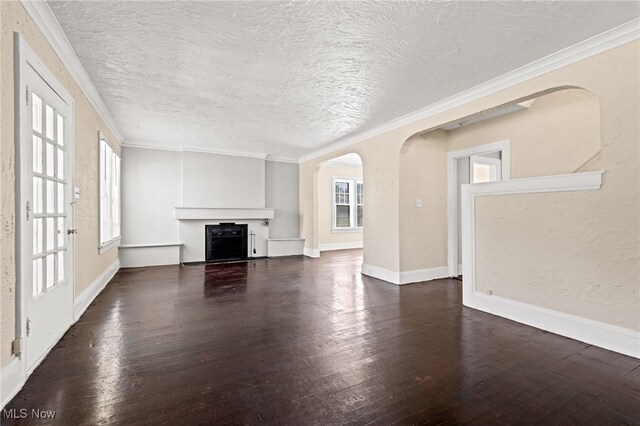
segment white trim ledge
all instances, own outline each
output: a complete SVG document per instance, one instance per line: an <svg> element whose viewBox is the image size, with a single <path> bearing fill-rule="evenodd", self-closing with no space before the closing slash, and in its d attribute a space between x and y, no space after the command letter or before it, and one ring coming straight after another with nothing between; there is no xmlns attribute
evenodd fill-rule
<svg viewBox="0 0 640 426"><path fill-rule="evenodd" d="M74 304L74 323L79 319L92 302L102 291L119 270L120 266L119 260L116 260L85 289L79 296L75 297Z"/></svg>
<svg viewBox="0 0 640 426"><path fill-rule="evenodd" d="M179 220L250 220L273 219L275 216L275 209L263 208L208 208L186 207L175 207L175 217Z"/></svg>
<svg viewBox="0 0 640 426"><path fill-rule="evenodd" d="M328 243L319 245L319 252L336 250L351 249L359 249L363 248L363 241L357 241L355 242L350 242Z"/></svg>
<svg viewBox="0 0 640 426"><path fill-rule="evenodd" d="M183 244L180 242L174 242L172 243L159 243L137 244L122 244L118 247L121 249L136 248L146 248L163 247L167 247L180 246Z"/></svg>
<svg viewBox="0 0 640 426"><path fill-rule="evenodd" d="M99 248L99 254L102 254L108 251L112 248L119 245L120 241L121 241L121 237L118 237L114 239L107 242L103 244L99 245L98 250Z"/></svg>
<svg viewBox="0 0 640 426"><path fill-rule="evenodd" d="M590 344L640 359L640 332L552 310L496 296L492 296L481 293L475 293L471 299L464 301L464 305L534 327Z"/></svg>
<svg viewBox="0 0 640 426"><path fill-rule="evenodd" d="M475 238L476 234L475 201L477 196L571 191L598 190L602 184L602 171L550 176L462 186L462 192L463 296L464 305L564 336L627 355L640 358L640 332L537 306L497 296L487 295L476 290L476 273Z"/></svg>
<svg viewBox="0 0 640 426"><path fill-rule="evenodd" d="M303 251L303 255L312 258L318 258L320 257L320 253L319 249L313 249L305 247L304 247Z"/></svg>

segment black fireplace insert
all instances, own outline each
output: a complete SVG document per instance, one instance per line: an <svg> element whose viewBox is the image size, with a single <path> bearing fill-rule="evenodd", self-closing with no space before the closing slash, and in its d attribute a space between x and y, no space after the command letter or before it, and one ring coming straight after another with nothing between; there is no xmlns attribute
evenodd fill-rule
<svg viewBox="0 0 640 426"><path fill-rule="evenodd" d="M205 241L206 249L205 258L206 262L211 262L247 259L248 255L247 246L247 236L248 224L240 225L233 223L222 223L218 225L205 225Z"/></svg>

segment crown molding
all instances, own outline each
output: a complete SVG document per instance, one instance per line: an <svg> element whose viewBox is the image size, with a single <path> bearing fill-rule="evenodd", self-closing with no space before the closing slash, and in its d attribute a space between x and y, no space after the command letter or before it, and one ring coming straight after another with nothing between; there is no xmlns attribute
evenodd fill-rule
<svg viewBox="0 0 640 426"><path fill-rule="evenodd" d="M425 107L353 136L345 138L303 156L298 159L301 163L397 129L431 117L531 79L609 50L640 38L640 17L633 20L530 63L507 73Z"/></svg>
<svg viewBox="0 0 640 426"><path fill-rule="evenodd" d="M281 156L267 155L266 160L266 161L279 162L291 163L295 164L299 164L299 160L298 160L294 158Z"/></svg>
<svg viewBox="0 0 640 426"><path fill-rule="evenodd" d="M298 164L299 160L288 157L275 156L263 153L234 151L226 150L207 149L207 148L187 146L178 145L174 147L171 146L155 145L143 142L126 141L121 144L122 147L129 148L147 149L168 151L181 152L197 152L201 153L222 155L255 158L262 159L268 161L293 163Z"/></svg>
<svg viewBox="0 0 640 426"><path fill-rule="evenodd" d="M362 164L358 164L342 162L330 160L320 163L320 167L341 168L347 168L360 169L363 167Z"/></svg>
<svg viewBox="0 0 640 426"><path fill-rule="evenodd" d="M24 8L67 69L90 103L115 137L119 142L123 139L122 134L119 130L100 95L80 61L53 13L45 1L35 1L19 0Z"/></svg>

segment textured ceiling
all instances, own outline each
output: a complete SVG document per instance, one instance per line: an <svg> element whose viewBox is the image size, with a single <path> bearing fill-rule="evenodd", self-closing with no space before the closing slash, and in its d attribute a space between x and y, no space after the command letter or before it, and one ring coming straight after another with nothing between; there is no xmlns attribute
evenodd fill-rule
<svg viewBox="0 0 640 426"><path fill-rule="evenodd" d="M638 2L307 2L100 2L49 2L50 6L127 141L174 147L183 146L297 157L416 110L638 17Z"/></svg>

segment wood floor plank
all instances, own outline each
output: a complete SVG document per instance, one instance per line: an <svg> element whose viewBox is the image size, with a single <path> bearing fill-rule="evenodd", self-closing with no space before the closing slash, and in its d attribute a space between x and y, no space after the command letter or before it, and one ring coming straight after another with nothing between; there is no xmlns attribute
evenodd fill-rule
<svg viewBox="0 0 640 426"><path fill-rule="evenodd" d="M324 253L320 259L292 257L213 265L166 266L121 270L52 351L6 408L57 410L53 421L2 418L2 424L135 424L303 424L307 425L346 424L640 424L640 361L461 306L461 282L447 279L398 287L360 274L361 250Z"/></svg>

